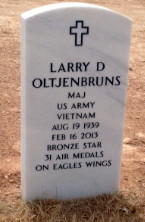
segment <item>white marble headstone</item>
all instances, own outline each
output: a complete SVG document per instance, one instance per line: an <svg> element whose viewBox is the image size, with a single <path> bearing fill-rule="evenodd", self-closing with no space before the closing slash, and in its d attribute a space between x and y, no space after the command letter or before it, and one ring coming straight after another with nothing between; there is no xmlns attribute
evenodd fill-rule
<svg viewBox="0 0 145 222"><path fill-rule="evenodd" d="M22 59L21 64L22 76L21 80L22 94L21 118L22 140L22 193L24 201L47 198L68 199L82 197L89 197L104 193L111 194L117 192L119 188L122 143L126 93L131 29L131 21L127 18L117 13L105 8L94 5L81 3L61 3L37 8L22 14L21 18L22 22L21 37L22 41L21 48L21 55Z"/></svg>

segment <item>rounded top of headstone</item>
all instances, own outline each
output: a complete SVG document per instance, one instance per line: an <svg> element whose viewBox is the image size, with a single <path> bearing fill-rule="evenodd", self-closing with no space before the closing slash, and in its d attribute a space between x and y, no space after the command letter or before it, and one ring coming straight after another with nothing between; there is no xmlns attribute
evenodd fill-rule
<svg viewBox="0 0 145 222"><path fill-rule="evenodd" d="M49 12L54 10L58 10L72 8L82 8L99 10L103 11L107 13L112 13L122 17L123 18L127 19L131 21L128 17L125 16L114 11L104 7L93 4L86 3L72 2L66 2L64 3L59 3L51 4L47 5L32 9L32 10L27 11L20 15L23 19L27 19L34 16L38 15L42 13Z"/></svg>

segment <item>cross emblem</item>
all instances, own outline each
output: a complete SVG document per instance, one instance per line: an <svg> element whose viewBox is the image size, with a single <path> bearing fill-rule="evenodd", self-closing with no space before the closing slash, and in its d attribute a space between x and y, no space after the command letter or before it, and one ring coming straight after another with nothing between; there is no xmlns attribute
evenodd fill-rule
<svg viewBox="0 0 145 222"><path fill-rule="evenodd" d="M89 27L85 26L84 25L84 21L78 20L77 19L75 26L71 26L70 29L70 35L75 35L75 46L82 46L83 44L83 39L84 35L88 35L89 33Z"/></svg>

